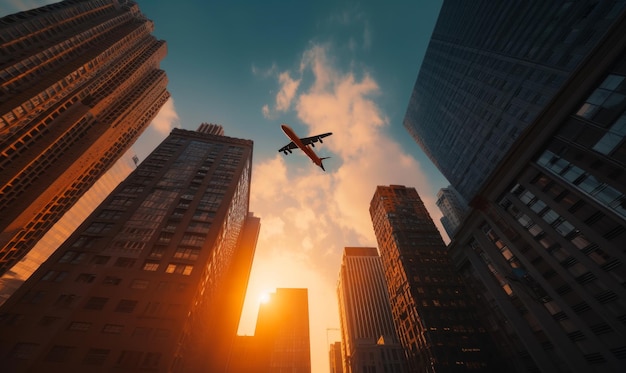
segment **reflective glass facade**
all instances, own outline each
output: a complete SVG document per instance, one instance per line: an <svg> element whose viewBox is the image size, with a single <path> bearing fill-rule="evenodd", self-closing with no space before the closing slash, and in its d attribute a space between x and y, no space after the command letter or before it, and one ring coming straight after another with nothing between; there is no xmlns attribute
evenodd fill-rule
<svg viewBox="0 0 626 373"><path fill-rule="evenodd" d="M498 325L501 344L509 343L522 371L587 372L592 371L620 372L626 369L626 280L624 243L626 239L626 142L622 129L626 114L626 22L619 24L610 37L565 85L545 111L528 129L526 135L517 141L481 191L481 198L458 232L449 250L466 282L485 302L492 325Z"/></svg>
<svg viewBox="0 0 626 373"><path fill-rule="evenodd" d="M24 256L63 215L123 154L149 124L169 97L166 74L158 66L167 53L166 44L150 35L155 25L141 14L137 5L131 1L98 0L80 1L70 0L0 18L0 212L0 275L8 270Z"/></svg>
<svg viewBox="0 0 626 373"><path fill-rule="evenodd" d="M487 0L479 1L445 0L443 5L409 102L403 124L415 140L453 186L468 202L472 199L515 140L550 102L558 90L595 47L605 39L607 32L623 17L626 1L534 1L514 2L506 0ZM598 95L586 110L590 112L600 105Z"/></svg>

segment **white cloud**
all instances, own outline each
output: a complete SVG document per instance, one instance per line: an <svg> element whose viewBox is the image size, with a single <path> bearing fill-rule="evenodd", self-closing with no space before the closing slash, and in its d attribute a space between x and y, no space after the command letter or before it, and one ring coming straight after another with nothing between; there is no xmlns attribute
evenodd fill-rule
<svg viewBox="0 0 626 373"><path fill-rule="evenodd" d="M279 76L280 89L276 97L276 110L284 112L288 110L295 95L297 90L300 83L300 79L296 80L292 79L288 72L282 72Z"/></svg>
<svg viewBox="0 0 626 373"><path fill-rule="evenodd" d="M325 162L326 173L307 161L299 162L304 155L297 151L288 156L277 155L255 165L251 191L251 210L261 217L261 233L258 240L249 293L253 292L257 283L265 289L280 287L305 287L309 289L310 305L312 356L325 356L327 347L324 333L326 329L338 327L337 304L335 289L343 248L347 246L377 246L369 213L369 204L377 185L401 184L417 188L431 214L438 212L433 199L426 196L434 194L417 161L403 150L387 133L388 119L375 100L381 94L378 83L370 76L359 71L360 80L353 71L342 71L332 64L328 45L314 45L303 54L299 68L299 74L312 74L314 80L309 84L300 83L288 100L300 121L308 127L308 133L334 132L332 136L314 149L323 157L332 153L334 157ZM289 71L278 75L282 93L287 85L296 82ZM251 310L255 318L258 308Z"/></svg>
<svg viewBox="0 0 626 373"><path fill-rule="evenodd" d="M174 105L174 100L171 98L166 101L166 102L160 110L157 115L153 120L151 124L152 128L156 131L162 134L166 135L170 133L172 129L176 127L180 127L179 118Z"/></svg>
<svg viewBox="0 0 626 373"><path fill-rule="evenodd" d="M0 16L3 16L40 7L50 4L59 2L61 0L0 0Z"/></svg>

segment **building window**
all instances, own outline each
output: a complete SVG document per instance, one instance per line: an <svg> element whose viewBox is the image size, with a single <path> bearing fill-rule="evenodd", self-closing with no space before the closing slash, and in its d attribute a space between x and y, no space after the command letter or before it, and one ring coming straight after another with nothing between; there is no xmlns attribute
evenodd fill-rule
<svg viewBox="0 0 626 373"><path fill-rule="evenodd" d="M98 310L102 310L108 301L110 299L103 297L91 297L87 302L84 307L85 309Z"/></svg>
<svg viewBox="0 0 626 373"><path fill-rule="evenodd" d="M71 354L75 347L71 346L65 346L57 345L53 346L45 358L45 361L60 362L64 362L68 360Z"/></svg>
<svg viewBox="0 0 626 373"><path fill-rule="evenodd" d="M110 352L108 349L104 349L90 348L83 360L83 364L92 365L102 365L105 361Z"/></svg>
<svg viewBox="0 0 626 373"><path fill-rule="evenodd" d="M135 263L136 260L132 258L122 257L118 257L115 263L115 266L120 267L128 268L132 267Z"/></svg>
<svg viewBox="0 0 626 373"><path fill-rule="evenodd" d="M49 281L60 282L64 280L67 277L68 273L67 271L57 271L51 270L46 273L41 279L41 281Z"/></svg>
<svg viewBox="0 0 626 373"><path fill-rule="evenodd" d="M69 326L67 330L72 331L79 331L84 332L88 331L92 324L93 323L85 322L72 322Z"/></svg>
<svg viewBox="0 0 626 373"><path fill-rule="evenodd" d="M200 249L196 248L182 247L178 247L174 253L173 258L178 259L195 260L199 257Z"/></svg>
<svg viewBox="0 0 626 373"><path fill-rule="evenodd" d="M131 284L131 288L134 289L147 289L149 285L149 281L140 279L135 279Z"/></svg>
<svg viewBox="0 0 626 373"><path fill-rule="evenodd" d="M95 255L91 260L90 262L91 264L100 265L106 265L108 262L110 258L110 256L99 255Z"/></svg>
<svg viewBox="0 0 626 373"><path fill-rule="evenodd" d="M121 278L113 276L106 276L102 282L105 285L116 286L120 284L122 280Z"/></svg>
<svg viewBox="0 0 626 373"><path fill-rule="evenodd" d="M95 274L87 273L83 273L79 274L75 281L77 282L86 283L91 283L95 280L96 276Z"/></svg>
<svg viewBox="0 0 626 373"><path fill-rule="evenodd" d="M593 146L593 150L606 155L610 154L623 140L626 135L626 114L622 114L612 125L608 130L606 134Z"/></svg>
<svg viewBox="0 0 626 373"><path fill-rule="evenodd" d="M121 352L116 364L119 366L127 368L137 368L142 358L143 352L139 351L133 351L125 350Z"/></svg>
<svg viewBox="0 0 626 373"><path fill-rule="evenodd" d="M159 361L162 355L161 353L156 353L147 352L145 355L141 365L142 368L149 369L154 369L158 368Z"/></svg>
<svg viewBox="0 0 626 373"><path fill-rule="evenodd" d="M182 264L178 263L169 263L166 269L166 273L180 274L185 275L190 275L193 269L193 266L191 265Z"/></svg>
<svg viewBox="0 0 626 373"><path fill-rule="evenodd" d="M119 302L115 309L116 312L131 313L133 312L138 302L139 301L123 299L119 301Z"/></svg>
<svg viewBox="0 0 626 373"><path fill-rule="evenodd" d="M69 250L65 252L58 262L61 263L66 263L77 264L81 262L86 256L87 255L86 253Z"/></svg>
<svg viewBox="0 0 626 373"><path fill-rule="evenodd" d="M143 269L143 270L148 271L157 271L157 270L159 266L159 262L157 261L147 260L144 262Z"/></svg>
<svg viewBox="0 0 626 373"><path fill-rule="evenodd" d="M102 332L102 333L109 334L121 334L124 328L124 326L123 325L113 324L107 324L103 327Z"/></svg>
<svg viewBox="0 0 626 373"><path fill-rule="evenodd" d="M28 360L33 358L36 351L40 345L35 343L17 343L11 351L10 356L16 359Z"/></svg>

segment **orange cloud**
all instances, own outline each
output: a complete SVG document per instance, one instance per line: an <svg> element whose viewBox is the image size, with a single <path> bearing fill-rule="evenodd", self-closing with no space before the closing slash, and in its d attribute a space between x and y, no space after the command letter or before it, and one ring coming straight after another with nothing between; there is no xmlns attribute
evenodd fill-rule
<svg viewBox="0 0 626 373"><path fill-rule="evenodd" d="M333 153L333 157L325 162L327 172L322 171L297 152L288 156L277 155L256 164L253 173L251 193L251 211L261 218L261 229L250 282L249 299L255 299L254 305L247 305L247 313L255 316L258 309L256 287L264 289L280 287L305 287L309 289L312 356L326 356L326 329L338 327L336 287L342 251L345 246L377 246L369 213L369 204L377 185L401 184L416 187L437 224L440 215L432 197L435 193L421 169L419 162L407 153L388 133L389 119L375 101L382 94L374 78L366 74L358 80L352 71L342 71L333 65L328 46L314 45L302 55L299 74L311 74L314 79L308 86L291 78L291 72L279 73L280 90L275 99L294 104L282 106L293 108L298 118L311 134L332 131L333 135L315 149L322 157ZM320 370L329 366L320 361Z"/></svg>

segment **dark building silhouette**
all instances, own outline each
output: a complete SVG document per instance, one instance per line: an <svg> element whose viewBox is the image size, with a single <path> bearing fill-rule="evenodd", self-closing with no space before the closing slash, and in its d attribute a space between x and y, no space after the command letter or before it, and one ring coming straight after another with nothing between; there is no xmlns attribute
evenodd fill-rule
<svg viewBox="0 0 626 373"><path fill-rule="evenodd" d="M131 1L93 0L89 1L66 1L3 17L0 23L0 276L20 260L61 217L114 163L133 143L156 115L170 95L166 90L167 78L158 65L167 53L166 43L152 37L153 23L142 15L137 5Z"/></svg>
<svg viewBox="0 0 626 373"><path fill-rule="evenodd" d="M484 300L485 307L490 309L490 324L499 327L499 343L511 345L521 372L626 372L626 256L624 251L626 239L626 100L626 21L622 13L616 25L564 84L562 88L513 145L472 203L473 210L457 233L449 248L455 264L468 285ZM614 3L598 2L598 8Z"/></svg>
<svg viewBox="0 0 626 373"><path fill-rule="evenodd" d="M274 373L288 372L295 373L311 373L311 367L308 296L308 289L278 288L275 293L270 294L269 300L260 305L254 336L237 336L234 349L230 357L227 372L234 373L253 373L257 372Z"/></svg>
<svg viewBox="0 0 626 373"><path fill-rule="evenodd" d="M341 342L335 342L329 346L329 357L330 373L344 373L342 362Z"/></svg>
<svg viewBox="0 0 626 373"><path fill-rule="evenodd" d="M219 371L226 365L240 316L260 221L248 213L253 141L193 131L175 129L150 155L85 221L0 309L0 359L3 369L14 372L29 371L127 371L192 372Z"/></svg>
<svg viewBox="0 0 626 373"><path fill-rule="evenodd" d="M483 0L479 1L445 0L417 78L404 119L404 125L415 140L453 186L469 202L515 140L546 106L584 59L606 38L607 32L621 22L626 4L622 1L535 1Z"/></svg>
<svg viewBox="0 0 626 373"><path fill-rule="evenodd" d="M415 189L397 185L377 187L370 205L370 212L386 278L393 318L401 342L407 355L410 372L506 371L509 367L500 364L500 357L487 331L479 320L472 299L450 261L444 244L439 233Z"/></svg>
<svg viewBox="0 0 626 373"><path fill-rule="evenodd" d="M393 319L382 262L375 247L346 247L343 254L337 289L342 338L341 353L343 369L346 373L369 372L407 372L406 361L403 348L399 341Z"/></svg>

